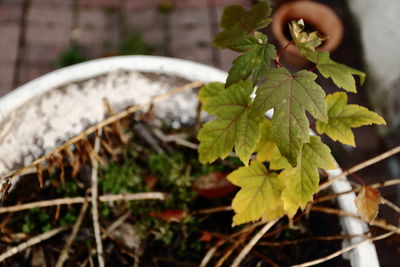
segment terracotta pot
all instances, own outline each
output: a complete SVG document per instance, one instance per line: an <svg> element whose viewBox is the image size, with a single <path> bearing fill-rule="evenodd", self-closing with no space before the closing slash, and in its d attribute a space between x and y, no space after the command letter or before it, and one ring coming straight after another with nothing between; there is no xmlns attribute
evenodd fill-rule
<svg viewBox="0 0 400 267"><path fill-rule="evenodd" d="M320 45L319 50L332 52L340 45L343 35L343 24L333 10L327 6L313 1L297 1L283 4L277 8L273 15L272 28L273 33L280 46L283 47L291 41L285 36L285 32L288 33L288 23L293 20L303 19L306 25L310 26L328 38ZM307 64L307 60L301 56L298 50L294 45L290 45L282 55L284 62L294 67L303 66Z"/></svg>

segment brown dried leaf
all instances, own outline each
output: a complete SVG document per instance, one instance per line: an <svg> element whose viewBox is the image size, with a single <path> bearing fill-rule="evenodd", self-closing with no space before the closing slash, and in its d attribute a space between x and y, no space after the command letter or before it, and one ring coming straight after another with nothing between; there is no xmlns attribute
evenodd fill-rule
<svg viewBox="0 0 400 267"><path fill-rule="evenodd" d="M379 191L369 186L363 186L360 192L355 201L356 207L357 205L358 212L361 217L361 218L370 223L371 222L377 217L378 211L378 207L381 202L381 197Z"/></svg>
<svg viewBox="0 0 400 267"><path fill-rule="evenodd" d="M53 154L49 155L48 163L49 161L48 171L49 173L53 173L55 168L56 163L56 159L54 154Z"/></svg>
<svg viewBox="0 0 400 267"><path fill-rule="evenodd" d="M41 164L39 164L35 165L35 166L37 170L37 175L39 183L40 188L43 188L43 171L40 165Z"/></svg>
<svg viewBox="0 0 400 267"><path fill-rule="evenodd" d="M55 160L56 160L58 165L60 169L60 178L62 182L63 184L65 180L65 170L64 166L63 159L62 155L55 155Z"/></svg>

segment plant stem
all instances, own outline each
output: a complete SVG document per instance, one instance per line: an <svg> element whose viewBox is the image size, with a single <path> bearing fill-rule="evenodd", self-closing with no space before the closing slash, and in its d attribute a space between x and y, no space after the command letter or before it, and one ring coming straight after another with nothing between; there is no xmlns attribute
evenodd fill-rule
<svg viewBox="0 0 400 267"><path fill-rule="evenodd" d="M320 191L327 188L328 187L333 183L338 180L343 178L350 174L358 171L367 167L383 160L387 158L400 152L400 146L398 146L377 156L361 163L356 165L355 166L332 178L326 182L320 185Z"/></svg>
<svg viewBox="0 0 400 267"><path fill-rule="evenodd" d="M274 58L275 65L277 68L282 66L281 65L280 62L279 62L281 54L292 44L294 44L294 41L292 40L289 42L277 52L277 55L275 59Z"/></svg>
<svg viewBox="0 0 400 267"><path fill-rule="evenodd" d="M249 252L263 236L278 220L274 220L264 225L264 226L249 242L239 254L235 259L231 266L231 267L235 267L239 266L240 263Z"/></svg>

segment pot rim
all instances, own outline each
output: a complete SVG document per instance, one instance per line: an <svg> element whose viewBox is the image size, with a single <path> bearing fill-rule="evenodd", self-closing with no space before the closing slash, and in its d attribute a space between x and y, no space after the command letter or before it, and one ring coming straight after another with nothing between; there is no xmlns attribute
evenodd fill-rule
<svg viewBox="0 0 400 267"><path fill-rule="evenodd" d="M161 74L173 75L179 77L190 80L197 80L205 82L219 81L224 82L228 74L225 71L199 63L181 59L153 56L120 56L114 57L98 59L78 64L51 72L33 80L19 87L10 93L0 98L0 122L11 112L30 100L54 89L69 83L92 78L112 71L123 70L150 72ZM379 263L374 243L370 241L358 246L350 252L350 258L352 266L357 267L378 267ZM357 219L348 217L340 217L343 226L350 235L359 235L368 230L367 224ZM357 213L356 208L354 203L355 197L354 193L338 196L338 202L341 209L348 212ZM342 179L333 183L332 188L334 192L344 192L351 189L351 185L346 179ZM341 174L342 170L338 167L338 169L327 171L330 178ZM352 239L353 243L360 241L360 238ZM272 111L266 114L271 118Z"/></svg>

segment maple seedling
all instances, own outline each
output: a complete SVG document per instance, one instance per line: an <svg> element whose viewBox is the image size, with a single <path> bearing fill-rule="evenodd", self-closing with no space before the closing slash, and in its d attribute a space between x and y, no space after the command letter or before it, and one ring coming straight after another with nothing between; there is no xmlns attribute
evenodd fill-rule
<svg viewBox="0 0 400 267"><path fill-rule="evenodd" d="M362 86L366 77L364 73L332 60L328 52L319 51L317 48L325 38L315 32L304 32L304 22L300 20L290 22L289 28L293 40L287 45L295 45L304 57L315 64L314 71L304 69L293 74L278 61L285 48L277 52L275 46L269 43L266 35L259 31L270 24L271 9L267 1L261 1L247 12L243 7L236 5L225 8L220 25L223 30L216 35L212 45L242 53L233 61L226 83L212 82L203 87L199 93L202 109L216 117L203 125L198 134L199 145L198 149L200 161L205 164L228 156L233 149L244 165L230 174L227 178L240 189L231 203L235 213L233 220L234 225L259 220L273 220L286 215L291 218L295 215L299 208L303 209L319 189L319 177L318 168L327 169L335 169L335 163L328 146L323 143L320 137L310 133L310 124L306 112L316 120L316 129L318 134L325 134L334 140L348 145L355 146L352 128L373 124L385 124L384 118L364 107L347 103L347 93L342 91L327 95L316 81L317 73L332 80L339 90L356 93L357 84L354 76L358 76ZM268 118L265 113L273 108L272 118ZM250 97L255 90L255 98Z"/></svg>

